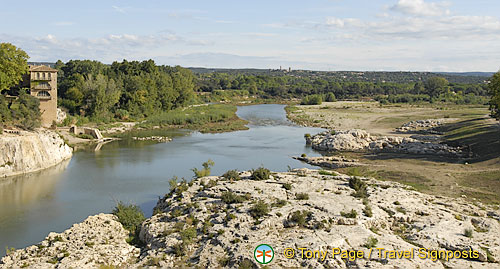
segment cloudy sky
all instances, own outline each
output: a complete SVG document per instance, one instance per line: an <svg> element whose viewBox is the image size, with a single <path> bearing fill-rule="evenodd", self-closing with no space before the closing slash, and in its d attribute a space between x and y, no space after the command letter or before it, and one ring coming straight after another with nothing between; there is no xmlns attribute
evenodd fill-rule
<svg viewBox="0 0 500 269"><path fill-rule="evenodd" d="M297 69L330 70L497 71L500 67L500 0L453 0L449 1L419 0L241 0L136 0L37 1L27 0L0 0L0 42L9 42L27 51L33 61L49 61L77 59L91 59L109 63L116 61L153 59L160 64L207 67L241 68L245 67L268 68L290 67Z"/></svg>

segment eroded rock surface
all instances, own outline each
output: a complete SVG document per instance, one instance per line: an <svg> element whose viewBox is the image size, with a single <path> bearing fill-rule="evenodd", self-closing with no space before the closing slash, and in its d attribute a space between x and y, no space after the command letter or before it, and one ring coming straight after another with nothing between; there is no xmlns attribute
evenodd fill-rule
<svg viewBox="0 0 500 269"><path fill-rule="evenodd" d="M435 134L441 134L435 130L435 128L452 121L454 121L457 119L444 118L442 119L429 119L413 121L408 122L404 124L400 127L396 129L397 132L404 133L414 133Z"/></svg>
<svg viewBox="0 0 500 269"><path fill-rule="evenodd" d="M101 266L122 266L134 264L141 250L125 242L129 234L117 220L116 216L109 214L98 214L100 215L91 216L81 223L75 224L69 229L61 233L50 233L45 240L38 244L19 250L14 251L1 259L0 268L19 268L23 267L38 268L98 268Z"/></svg>
<svg viewBox="0 0 500 269"><path fill-rule="evenodd" d="M326 151L377 151L392 152L412 154L437 155L455 157L468 157L471 153L459 147L453 147L443 143L430 142L417 140L412 138L392 136L373 136L364 130L355 129L351 130L344 130L332 132L330 131L323 132L312 136L306 137L306 142L316 149Z"/></svg>
<svg viewBox="0 0 500 269"><path fill-rule="evenodd" d="M58 134L52 131L46 130L41 130L34 132L22 132L19 134L6 134L0 135L0 176L9 176L37 171L43 169L53 166L72 156L72 148L68 146Z"/></svg>
<svg viewBox="0 0 500 269"><path fill-rule="evenodd" d="M230 181L220 177L206 177L178 185L174 190L159 200L152 217L143 222L139 236L144 243L139 257L138 249L125 244L126 233L111 215L102 214L91 218L60 235L62 241L56 240L57 234L52 234L40 244L42 248L34 246L12 253L2 259L4 267L16 267L28 262L34 267L80 267L109 264L131 267L159 266L168 268L185 267L217 268L223 266L234 268L243 265L256 269L259 264L254 260L253 253L256 246L264 243L273 246L275 253L274 259L268 266L272 268L293 267L324 268L489 268L498 268L496 261L500 260L500 212L498 208L464 200L433 196L417 192L402 184L366 178L355 178L333 172L329 175L316 170L299 169L285 173L275 173L267 180L251 180L249 172L240 173L241 180ZM468 250L477 252L476 259L431 259L427 258L395 259L380 257L375 249L369 257L370 249L381 248L398 251L424 248L430 250ZM332 248L363 251L364 258L350 260L331 256ZM300 249L330 251L326 259L315 258L303 259L299 257ZM289 260L283 253L286 248L295 249L295 256ZM87 247L89 241L95 244ZM48 263L52 259L56 264Z"/></svg>
<svg viewBox="0 0 500 269"><path fill-rule="evenodd" d="M293 157L293 158L304 162L308 164L316 166L329 168L333 169L349 167L360 166L366 165L361 163L358 160L345 158L344 156L322 156L320 157Z"/></svg>

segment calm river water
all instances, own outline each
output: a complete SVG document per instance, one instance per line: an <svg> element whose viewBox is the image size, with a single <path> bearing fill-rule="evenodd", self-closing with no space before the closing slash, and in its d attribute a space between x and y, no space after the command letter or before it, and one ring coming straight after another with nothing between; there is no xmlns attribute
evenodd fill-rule
<svg viewBox="0 0 500 269"><path fill-rule="evenodd" d="M156 144L151 142L126 139L104 145L99 151L89 150L76 152L71 160L38 173L4 179L0 179L0 256L5 255L5 246L19 248L40 242L50 231L61 232L75 223L80 222L88 216L102 212L110 212L118 200L140 205L146 215L150 216L158 198L168 192L168 180L174 175L189 179L193 177L192 167L200 167L204 161L211 159L216 163L212 170L212 175L220 175L230 169L247 170L263 166L275 171L286 171L288 167L312 167L290 158L305 153L310 156L320 156L305 145L303 134L321 132L319 128L307 128L293 125L286 118L284 106L272 104L239 107L237 112L238 116L249 121L250 130L218 134L203 134L181 130L173 131L154 131L158 134L174 137L173 142Z"/></svg>

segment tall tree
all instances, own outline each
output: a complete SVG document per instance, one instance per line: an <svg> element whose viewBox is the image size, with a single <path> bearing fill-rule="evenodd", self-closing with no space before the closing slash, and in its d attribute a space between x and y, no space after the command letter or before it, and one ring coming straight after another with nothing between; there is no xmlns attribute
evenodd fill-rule
<svg viewBox="0 0 500 269"><path fill-rule="evenodd" d="M491 97L490 104L490 108L492 112L492 116L498 119L500 119L500 71L496 73L495 73L490 80L489 88Z"/></svg>
<svg viewBox="0 0 500 269"><path fill-rule="evenodd" d="M444 78L440 77L432 77L425 81L424 86L426 91L428 95L432 97L436 97L445 92L446 92L449 82Z"/></svg>
<svg viewBox="0 0 500 269"><path fill-rule="evenodd" d="M17 85L21 80L23 75L28 72L28 68L27 61L29 57L26 52L9 43L0 43L0 90L8 89L13 86Z"/></svg>

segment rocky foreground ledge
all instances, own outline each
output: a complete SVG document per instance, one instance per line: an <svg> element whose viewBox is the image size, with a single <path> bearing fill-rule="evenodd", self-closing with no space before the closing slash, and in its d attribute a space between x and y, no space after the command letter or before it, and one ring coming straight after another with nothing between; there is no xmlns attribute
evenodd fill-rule
<svg viewBox="0 0 500 269"><path fill-rule="evenodd" d="M498 208L456 199L426 195L398 183L351 177L333 172L302 169L284 173L274 173L262 180L248 172L239 173L240 181L233 175L231 180L221 177L206 177L178 184L176 188L158 201L154 215L142 223L140 231L141 247L132 246L126 243L127 233L113 215L105 214L94 216L60 234L52 233L40 244L12 252L2 259L0 267L75 268L110 266L135 267L159 266L164 267L225 267L256 268L260 266L254 258L254 249L261 244L267 244L273 247L275 255L268 267L348 268L352 267L365 268L497 268L500 257L500 212ZM462 251L476 253L472 259L453 258L447 259L418 258L419 249L449 251ZM361 251L363 257L355 259L332 254L334 247L344 251ZM414 258L392 258L388 252L380 252L377 248L386 251L414 251ZM325 258L320 257L306 258L300 256L303 250L328 252ZM287 258L284 253L291 254L292 248L295 256Z"/></svg>

